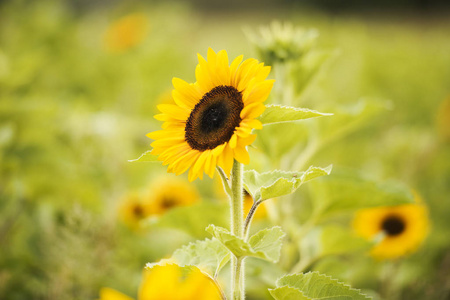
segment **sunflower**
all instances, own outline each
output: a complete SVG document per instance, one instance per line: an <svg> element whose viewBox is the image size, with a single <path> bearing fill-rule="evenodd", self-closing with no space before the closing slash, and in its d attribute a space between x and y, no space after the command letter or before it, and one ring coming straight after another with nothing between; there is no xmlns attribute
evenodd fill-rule
<svg viewBox="0 0 450 300"><path fill-rule="evenodd" d="M144 202L141 196L138 193L134 192L127 195L124 199L119 209L119 215L122 221L128 226L133 229L137 230L141 228L141 221L148 217L150 214L149 205Z"/></svg>
<svg viewBox="0 0 450 300"><path fill-rule="evenodd" d="M204 274L198 268L193 266L187 270L180 267L174 264L169 264L165 265L157 265L145 270L138 293L138 300L222 300L221 293L214 281ZM113 289L109 288L102 288L100 291L100 300L132 300L134 299Z"/></svg>
<svg viewBox="0 0 450 300"><path fill-rule="evenodd" d="M127 15L114 22L107 30L105 34L104 39L105 46L108 51L117 53L125 51L136 46L142 42L147 34L148 30L148 19L144 14L138 13Z"/></svg>
<svg viewBox="0 0 450 300"><path fill-rule="evenodd" d="M171 178L167 178L154 182L149 189L146 202L148 206L150 214L156 215L160 215L166 212L166 211L175 207L191 205L199 201L200 197L195 187L190 184L186 181Z"/></svg>
<svg viewBox="0 0 450 300"><path fill-rule="evenodd" d="M190 84L175 77L172 82L174 87L172 94L175 104L159 104L158 109L162 112L154 117L158 120L163 121L162 130L150 133L146 136L156 140L150 144L153 148L152 153L158 156L158 160L163 161L163 165L168 165L168 171L178 175L185 172L189 169L188 180L192 181L198 178L202 179L204 173L213 178L216 166L220 167L229 175L234 159L243 164L248 164L250 160L246 147L255 140L256 135L252 134L252 129L262 129L262 123L256 119L265 109L263 102L267 99L275 81L266 79L271 69L255 59L248 59L242 62L243 56L239 56L229 65L227 52L223 50L216 53L209 47L206 60L198 54L199 63L195 69L196 83Z"/></svg>
<svg viewBox="0 0 450 300"><path fill-rule="evenodd" d="M190 272L186 273L182 268L174 264L168 264L163 266L157 265L144 271L144 277L140 287L138 299L141 300L160 300L164 299L171 300L217 300L222 299L221 294L217 286L209 277L204 274L196 267L192 267Z"/></svg>
<svg viewBox="0 0 450 300"><path fill-rule="evenodd" d="M425 238L428 232L429 222L426 207L422 204L418 203L388 207L381 207L362 210L357 213L353 222L353 226L359 235L368 239L372 239L381 233L385 235L384 239L372 249L371 253L375 258L384 259L396 258L412 252L418 248Z"/></svg>

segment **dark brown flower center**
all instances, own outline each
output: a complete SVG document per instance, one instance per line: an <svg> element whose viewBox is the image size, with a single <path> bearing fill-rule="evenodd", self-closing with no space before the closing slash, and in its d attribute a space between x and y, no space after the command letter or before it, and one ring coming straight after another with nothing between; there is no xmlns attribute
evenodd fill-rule
<svg viewBox="0 0 450 300"><path fill-rule="evenodd" d="M404 231L406 226L404 220L398 216L392 215L394 216L389 216L383 220L382 224L381 225L382 229L387 235L391 236L395 236L400 234Z"/></svg>
<svg viewBox="0 0 450 300"><path fill-rule="evenodd" d="M169 209L177 205L177 200L171 197L164 197L162 200L161 204L162 208L167 209Z"/></svg>
<svg viewBox="0 0 450 300"><path fill-rule="evenodd" d="M138 218L143 218L144 216L144 209L140 204L136 204L133 208L133 214Z"/></svg>
<svg viewBox="0 0 450 300"><path fill-rule="evenodd" d="M192 111L186 123L185 132L185 139L191 148L201 151L214 148L230 140L236 127L238 127L241 121L240 114L244 106L242 99L242 94L236 88L229 86L217 86L203 96L201 100L196 105Z"/></svg>

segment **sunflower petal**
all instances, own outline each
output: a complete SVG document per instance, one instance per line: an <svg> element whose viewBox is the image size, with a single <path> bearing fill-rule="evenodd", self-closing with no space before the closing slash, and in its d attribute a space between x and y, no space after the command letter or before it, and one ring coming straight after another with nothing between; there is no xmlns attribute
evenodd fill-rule
<svg viewBox="0 0 450 300"><path fill-rule="evenodd" d="M222 153L224 149L227 144L226 142L224 143L223 144L218 146L212 150L212 154L217 157L218 156Z"/></svg>
<svg viewBox="0 0 450 300"><path fill-rule="evenodd" d="M243 100L245 104L250 104L256 102L264 102L268 97L270 93L274 83L274 80L267 80L260 82L256 83L251 91L245 96Z"/></svg>
<svg viewBox="0 0 450 300"><path fill-rule="evenodd" d="M193 172L198 174L203 173L204 166L207 158L210 154L211 151L209 150L205 150L207 151L203 151L195 163L192 169L193 169Z"/></svg>
<svg viewBox="0 0 450 300"><path fill-rule="evenodd" d="M198 102L203 96L194 84L190 84L181 79L175 77L171 80L175 90L172 91L172 96L177 105L190 109L193 109Z"/></svg>
<svg viewBox="0 0 450 300"><path fill-rule="evenodd" d="M218 157L218 162L219 166L221 166L225 173L228 175L230 174L233 164L233 159L234 161L233 154L233 150L228 144L224 149L223 153L222 155Z"/></svg>
<svg viewBox="0 0 450 300"><path fill-rule="evenodd" d="M232 137L230 138L229 145L231 148L235 148L237 144L237 135L234 133Z"/></svg>
<svg viewBox="0 0 450 300"><path fill-rule="evenodd" d="M243 119L251 119L255 118L259 116L263 113L266 108L264 105L258 102L257 103L253 103L244 107L240 114L240 117Z"/></svg>
<svg viewBox="0 0 450 300"><path fill-rule="evenodd" d="M210 47L209 46L207 53L207 60L211 65L215 66L217 62L217 56L213 49Z"/></svg>
<svg viewBox="0 0 450 300"><path fill-rule="evenodd" d="M263 127L262 122L256 119L245 119L241 122L240 126L251 127L249 128L258 129L262 129Z"/></svg>
<svg viewBox="0 0 450 300"><path fill-rule="evenodd" d="M190 110L176 105L170 104L159 104L157 107L161 112L166 114L175 119L180 120L185 120L189 117L190 113Z"/></svg>
<svg viewBox="0 0 450 300"><path fill-rule="evenodd" d="M248 153L245 147L237 147L235 148L234 149L234 156L236 160L240 162L240 163L247 164L250 162L250 158Z"/></svg>
<svg viewBox="0 0 450 300"><path fill-rule="evenodd" d="M255 140L257 136L258 135L252 134L254 135L247 136L249 137L241 138L239 142L240 145L244 145L247 146L252 144Z"/></svg>
<svg viewBox="0 0 450 300"><path fill-rule="evenodd" d="M241 56L236 57L233 61L230 66L230 75L231 75L230 79L230 83L233 87L234 86L236 74L240 63L241 63L243 59L243 55L239 55Z"/></svg>

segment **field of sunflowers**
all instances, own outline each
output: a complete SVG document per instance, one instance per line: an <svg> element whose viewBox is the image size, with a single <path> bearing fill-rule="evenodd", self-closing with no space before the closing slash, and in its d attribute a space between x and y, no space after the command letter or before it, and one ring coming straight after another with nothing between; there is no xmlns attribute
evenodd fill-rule
<svg viewBox="0 0 450 300"><path fill-rule="evenodd" d="M0 299L9 300L133 300L244 300L364 299L385 300L450 298L450 13L331 13L289 1L267 7L246 5L241 9L204 7L201 1L108 1L10 1L0 1Z"/></svg>

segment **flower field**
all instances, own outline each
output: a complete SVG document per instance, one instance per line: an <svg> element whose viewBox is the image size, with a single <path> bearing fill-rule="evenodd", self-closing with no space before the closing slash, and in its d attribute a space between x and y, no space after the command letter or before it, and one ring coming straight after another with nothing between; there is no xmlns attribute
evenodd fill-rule
<svg viewBox="0 0 450 300"><path fill-rule="evenodd" d="M311 299L450 299L450 22L446 11L389 13L362 11L333 12L288 1L270 2L267 7L220 8L200 1L182 2L104 2L46 0L42 1L0 1L0 299L84 300Z"/></svg>

